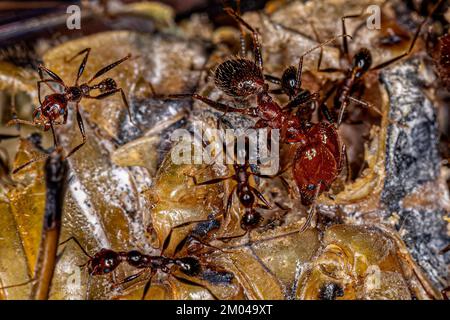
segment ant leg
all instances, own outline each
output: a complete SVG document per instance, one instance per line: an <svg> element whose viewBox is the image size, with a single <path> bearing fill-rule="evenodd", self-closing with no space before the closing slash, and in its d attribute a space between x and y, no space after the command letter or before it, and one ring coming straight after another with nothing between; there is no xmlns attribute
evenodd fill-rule
<svg viewBox="0 0 450 320"><path fill-rule="evenodd" d="M234 177L235 176L223 177L217 178L206 181L201 182L199 183L195 177L196 176L191 176L195 185L197 186L208 185L214 184L230 179Z"/></svg>
<svg viewBox="0 0 450 320"><path fill-rule="evenodd" d="M161 255L163 255L169 244L174 230L188 226L192 224L198 223L205 222L209 221L209 219L205 219L203 220L198 220L190 221L180 224L176 226L172 227L169 233L164 241L161 251Z"/></svg>
<svg viewBox="0 0 450 320"><path fill-rule="evenodd" d="M65 244L69 242L69 241L73 241L85 255L91 259L92 259L92 256L88 254L84 247L82 246L77 238L73 236L72 236L67 239L63 241L58 244L60 246Z"/></svg>
<svg viewBox="0 0 450 320"><path fill-rule="evenodd" d="M374 105L368 102L363 101L350 96L349 95L349 100L362 106L365 108L369 108L374 110L379 116L383 117L383 115L381 111ZM388 122L392 124L401 126L407 128L408 126L400 123L394 120L388 118Z"/></svg>
<svg viewBox="0 0 450 320"><path fill-rule="evenodd" d="M398 56L381 63L371 68L370 70L378 70L383 68L403 58L404 57L409 55L412 51L414 47L423 26L427 23L429 19L435 12L444 0L440 0L433 8L430 13L420 24L415 33L412 41L408 50L402 54Z"/></svg>
<svg viewBox="0 0 450 320"><path fill-rule="evenodd" d="M138 278L148 270L146 269L144 269L132 275L128 276L122 280L116 283L114 283L113 288L116 288L121 286Z"/></svg>
<svg viewBox="0 0 450 320"><path fill-rule="evenodd" d="M59 143L55 132L54 125L52 121L50 121L50 126L53 138L55 148L56 147L60 146L59 145Z"/></svg>
<svg viewBox="0 0 450 320"><path fill-rule="evenodd" d="M77 121L79 129L82 135L82 142L71 150L65 158L69 158L72 154L79 150L86 142L87 140L84 127L83 121L79 108L78 103L76 106Z"/></svg>
<svg viewBox="0 0 450 320"><path fill-rule="evenodd" d="M87 83L89 84L90 83L97 78L101 76L117 66L123 62L131 58L131 54L129 54L123 58L116 61L105 67L104 67L98 71L97 72Z"/></svg>
<svg viewBox="0 0 450 320"><path fill-rule="evenodd" d="M312 94L307 91L301 91L297 96L281 108L284 109L292 109L298 106L303 105L307 103L313 102L318 100L320 96L319 92L312 93Z"/></svg>
<svg viewBox="0 0 450 320"><path fill-rule="evenodd" d="M43 72L44 72L50 76L51 78L52 79L59 83L64 84L64 81L55 73L49 69L42 65L39 65L38 68L38 72L41 80L45 80L43 76Z"/></svg>
<svg viewBox="0 0 450 320"><path fill-rule="evenodd" d="M26 281L18 284L5 286L1 287L0 286L0 290L8 289L18 287L24 286L31 283L35 282L37 280L36 278L32 278L32 279Z"/></svg>
<svg viewBox="0 0 450 320"><path fill-rule="evenodd" d="M267 74L264 75L265 80L275 84L281 85L281 79L277 77Z"/></svg>
<svg viewBox="0 0 450 320"><path fill-rule="evenodd" d="M302 227L301 226L300 233L301 233L307 230L311 223L312 219L315 214L316 210L316 205L313 203L308 210L308 214L305 222ZM314 201L318 198L322 183L320 181L316 188L316 193L314 197Z"/></svg>
<svg viewBox="0 0 450 320"><path fill-rule="evenodd" d="M10 126L12 126L18 124L22 124L26 125L35 126L35 127L39 126L39 125L33 122L25 120L19 119L12 119L5 125Z"/></svg>
<svg viewBox="0 0 450 320"><path fill-rule="evenodd" d="M169 95L168 98L174 98L176 99L189 97L194 99L199 100L211 107L217 110L225 113L230 112L234 112L243 114L251 116L256 116L256 112L257 108L241 109L232 107L222 103L215 101L212 100L206 97L196 94L175 94L173 95Z"/></svg>
<svg viewBox="0 0 450 320"><path fill-rule="evenodd" d="M234 236L222 237L217 238L217 240L224 241L222 242L227 242L233 239L235 239L243 237L247 235L248 234L248 230L247 230L242 234Z"/></svg>
<svg viewBox="0 0 450 320"><path fill-rule="evenodd" d="M237 187L237 185L235 185L231 191L228 197L225 211L224 216L224 218L228 216L228 213L231 207L234 194Z"/></svg>
<svg viewBox="0 0 450 320"><path fill-rule="evenodd" d="M46 80L41 80L37 82L38 92L38 96L40 104L42 105L41 92L41 84L45 83L55 94L56 92L56 90L47 83L51 83L49 82L57 83L63 85L65 85L64 84L58 81L51 79L44 79Z"/></svg>
<svg viewBox="0 0 450 320"><path fill-rule="evenodd" d="M236 20L240 26L242 25L248 29L252 34L253 43L254 49L254 57L256 65L260 68L261 72L263 69L263 63L261 47L259 40L257 31L252 27L244 20L240 17L238 13L231 8L227 7L229 8L224 8L224 11Z"/></svg>
<svg viewBox="0 0 450 320"><path fill-rule="evenodd" d="M143 294L141 300L144 300L151 286L151 284L153 277L156 273L156 271L151 271L151 274L149 279L146 283L143 290Z"/></svg>
<svg viewBox="0 0 450 320"><path fill-rule="evenodd" d="M85 69L86 64L91 50L91 48L85 48L72 57L73 58L67 59L65 57L65 62L68 63L69 63L75 59L77 57L83 54L85 54L85 55L79 67L76 80L75 82L75 86L78 86L78 82Z"/></svg>
<svg viewBox="0 0 450 320"><path fill-rule="evenodd" d="M359 13L361 14L353 15L348 15L341 18L342 26L342 33L345 35L347 35L345 20L348 19L357 18L363 16L363 13ZM342 46L343 44L343 49L344 53L349 61L350 61L349 53L348 44L346 37L345 38L344 36Z"/></svg>
<svg viewBox="0 0 450 320"><path fill-rule="evenodd" d="M317 67L317 72L331 73L336 72L345 72L344 70L336 68L327 68L321 69L321 65L323 58L323 48L321 45L320 50L319 57ZM321 43L321 41L313 22L310 23L310 24L314 34L316 42ZM346 36L343 37L346 38ZM348 37L352 38L349 36L348 36Z"/></svg>
<svg viewBox="0 0 450 320"><path fill-rule="evenodd" d="M188 285L200 287L208 291L212 296L215 300L220 300L211 290L204 285L178 276L171 274L172 278L173 277L182 283Z"/></svg>
<svg viewBox="0 0 450 320"><path fill-rule="evenodd" d="M135 126L137 125L135 124L132 116L130 107L127 100L124 92L122 88L116 88L116 89L102 93L96 96L85 96L85 98L92 99L101 100L111 96L117 93L118 92L120 92L122 100L123 103L127 110L130 120L131 123Z"/></svg>

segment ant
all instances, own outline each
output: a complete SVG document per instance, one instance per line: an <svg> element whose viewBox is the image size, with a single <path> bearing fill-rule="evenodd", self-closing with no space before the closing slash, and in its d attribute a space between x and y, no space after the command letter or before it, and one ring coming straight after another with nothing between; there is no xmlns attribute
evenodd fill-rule
<svg viewBox="0 0 450 320"><path fill-rule="evenodd" d="M91 50L91 48L85 48L69 59L65 59L65 63L69 63L79 56L84 55L83 59L79 66L75 84L71 86L66 85L62 79L55 73L41 64L38 69L40 79L37 83L39 101L40 105L33 111L33 121L29 121L20 119L14 119L8 122L9 126L16 124L24 124L34 126L41 126L45 132L51 129L55 147L59 145L54 128L55 125L59 125L66 124L68 116L68 103L74 101L78 126L82 136L82 142L71 150L66 157L67 158L80 149L86 142L86 138L83 120L79 108L79 104L82 99L95 99L100 100L111 96L117 93L121 94L122 101L125 106L132 122L131 112L124 92L122 88L118 88L116 81L111 78L106 78L96 84L90 85L93 81L103 75L123 62L131 58L130 54L100 69L94 75L89 81L80 85L79 80L83 73ZM55 93L45 96L44 101L41 98L41 84L45 84ZM13 171L14 174L30 164L40 160L40 158L29 161ZM63 87L63 93L58 93L49 83L57 84ZM101 93L97 95L90 95L91 91L98 89ZM44 71L50 78L44 79Z"/></svg>
<svg viewBox="0 0 450 320"><path fill-rule="evenodd" d="M254 128L261 128L268 127L274 129L280 129L281 140L287 143L292 143L301 142L304 138L302 121L295 115L291 115L291 109L304 106L310 103L317 102L319 97L318 93L309 93L308 91L301 89L301 73L304 56L332 41L342 36L338 36L326 41L304 53L299 60L299 66L296 73L296 88L292 90L293 98L283 107L276 103L269 94L269 87L263 72L263 62L260 45L257 32L246 22L231 8L223 9L238 22L240 26L242 25L251 31L254 47L254 61L244 58L233 58L222 63L217 67L214 77L215 85L229 96L240 99L244 99L253 95L257 95L257 107L252 107L243 109L237 108L218 102L197 94L181 94L169 95L169 98L181 98L190 97L201 101L213 108L223 112L235 112L247 115L258 119ZM292 67L285 72L288 77L292 77ZM245 51L244 47L241 51Z"/></svg>
<svg viewBox="0 0 450 320"><path fill-rule="evenodd" d="M13 185L15 184L13 180L12 180L10 176L9 157L7 152L4 148L0 147L0 184ZM0 134L0 143L2 140L18 138L19 137L18 135Z"/></svg>
<svg viewBox="0 0 450 320"><path fill-rule="evenodd" d="M245 26L252 34L254 49L254 61L242 58L227 60L218 66L215 73L215 85L231 97L244 98L257 94L257 106L245 109L238 109L197 94L182 94L169 96L174 98L189 97L202 101L211 107L223 112L235 112L259 118L254 127L259 128L268 127L272 129L280 129L281 140L285 143L297 143L298 147L293 163L293 173L301 195L301 201L303 205L311 205L318 194L329 189L332 183L342 170L345 152L345 147L342 143L331 115L323 107L321 110L328 122L323 121L317 124L312 124L301 117L292 114L288 109L304 106L309 103L317 101L319 93L310 94L305 90L301 89L301 82L303 57L311 51L321 47L341 36L334 37L309 50L299 58L299 68L290 67L284 72L282 84L291 97L290 101L282 108L269 96L269 89L263 74L263 61L257 32L231 8L225 8L226 12L232 16L239 24ZM347 34L341 37L349 37Z"/></svg>
<svg viewBox="0 0 450 320"><path fill-rule="evenodd" d="M337 119L337 125L341 124L346 107L352 102L367 108L372 108L378 113L382 113L376 107L369 103L356 98L352 96L359 83L368 72L379 70L388 66L409 55L413 50L421 30L430 17L434 14L435 10L439 7L443 0L440 0L433 8L427 18L422 21L418 27L407 51L397 56L372 67L372 56L369 48L362 48L350 59L347 39L344 35L347 35L345 21L346 19L357 18L363 15L363 14L345 16L341 18L343 35L342 42L343 53L349 61L351 67L347 70L331 68L321 69L323 50L321 47L317 68L318 72L340 72L345 74L344 78L338 85L334 85L325 95L321 108L327 108L324 104L333 93L336 92L333 103L334 109L339 111ZM313 29L317 39L318 36L314 28Z"/></svg>
<svg viewBox="0 0 450 320"><path fill-rule="evenodd" d="M146 282L143 293L142 299L145 298L151 286L152 279L158 270L168 274L182 283L203 288L207 290L216 300L220 299L208 288L204 284L193 281L175 274L178 269L183 275L209 281L214 284L225 285L231 283L234 278L232 273L222 270L217 270L203 263L199 258L192 256L186 256L179 258L170 258L163 255L155 256L148 255L136 250L132 250L127 252L122 251L118 252L110 249L103 248L92 256L87 253L76 238L72 237L59 244L61 245L70 241L74 241L77 245L89 259L82 267L86 267L90 276L99 276L111 274L115 271L120 264L125 263L137 269L141 269L136 273L127 277L115 285L115 287L123 285L141 277L145 275Z"/></svg>

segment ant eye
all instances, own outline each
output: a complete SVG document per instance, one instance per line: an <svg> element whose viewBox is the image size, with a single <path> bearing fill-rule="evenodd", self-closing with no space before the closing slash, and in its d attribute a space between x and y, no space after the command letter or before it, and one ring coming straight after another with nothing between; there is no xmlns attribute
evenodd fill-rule
<svg viewBox="0 0 450 320"><path fill-rule="evenodd" d="M103 271L104 274L112 272L111 271L111 269L109 268L104 268Z"/></svg>
<svg viewBox="0 0 450 320"><path fill-rule="evenodd" d="M310 184L307 186L308 190L312 190L311 191L315 190L316 186L314 184Z"/></svg>

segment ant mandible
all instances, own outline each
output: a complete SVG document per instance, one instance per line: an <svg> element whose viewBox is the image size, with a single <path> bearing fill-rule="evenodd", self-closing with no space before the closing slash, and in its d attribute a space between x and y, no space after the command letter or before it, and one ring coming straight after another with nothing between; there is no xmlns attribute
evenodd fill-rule
<svg viewBox="0 0 450 320"><path fill-rule="evenodd" d="M38 69L40 79L37 83L39 101L40 105L33 111L33 121L29 121L20 119L14 119L8 122L9 126L17 124L24 124L34 126L41 126L45 132L51 129L55 147L59 145L54 126L59 125L66 124L68 115L68 103L74 101L78 126L82 136L82 142L76 146L64 157L67 158L80 149L86 142L86 138L83 120L79 108L79 104L82 99L94 99L101 100L117 93L121 94L122 101L125 106L132 121L130 108L124 92L122 88L118 88L116 81L111 78L106 78L96 84L91 85L92 82L131 57L130 54L100 69L94 75L89 81L80 85L79 80L83 73L88 59L91 48L85 48L69 59L65 61L69 63L79 56L85 54L79 68L74 86L67 86L62 79L55 73L41 64ZM45 84L55 93L45 96L44 101L41 98L41 84ZM30 161L13 170L14 174L29 165L41 159L41 157ZM57 84L63 87L63 93L58 93L49 83ZM101 93L97 95L90 95L91 91L98 89ZM44 71L51 79L44 79Z"/></svg>
<svg viewBox="0 0 450 320"><path fill-rule="evenodd" d="M220 300L211 290L204 285L179 276L175 274L177 268L183 274L189 277L193 277L203 279L203 269L207 268L209 278L211 278L211 272L215 272L214 282L218 284L230 284L235 277L232 273L222 270L213 270L202 264L199 258L191 256L187 256L179 258L170 258L162 255L158 256L151 256L136 250L132 250L127 252L122 251L118 252L110 249L103 248L93 256L89 255L76 238L72 237L59 244L61 245L73 240L76 244L89 259L82 267L86 266L90 276L99 276L111 274L115 271L120 264L125 263L135 268L141 270L136 273L115 284L116 287L127 283L139 278L149 272L151 274L146 276L147 281L143 291L142 300L146 296L151 286L152 279L158 270L168 274L183 283L194 286L199 286L206 289L215 299Z"/></svg>

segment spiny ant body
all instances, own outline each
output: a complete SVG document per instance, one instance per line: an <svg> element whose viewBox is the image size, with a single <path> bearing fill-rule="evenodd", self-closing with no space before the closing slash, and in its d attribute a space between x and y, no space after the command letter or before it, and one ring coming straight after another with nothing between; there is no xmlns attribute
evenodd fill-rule
<svg viewBox="0 0 450 320"><path fill-rule="evenodd" d="M126 108L131 120L131 115L128 103L122 88L118 88L116 81L111 78L106 78L96 84L90 84L95 80L131 57L130 54L123 58L104 67L95 73L93 77L87 82L80 85L79 80L83 73L90 53L91 48L85 48L65 62L70 62L80 55L85 55L79 67L75 83L73 86L66 85L62 79L55 73L42 65L38 68L40 79L37 83L39 101L40 105L33 111L33 121L29 121L18 119L11 120L7 125L24 124L42 127L44 131L52 130L55 148L59 144L54 129L55 125L66 124L68 115L68 105L70 102L75 103L78 127L82 135L82 142L71 150L67 155L66 158L70 156L81 148L86 143L86 136L82 117L79 108L79 104L82 99L104 99L117 93L121 94L122 101ZM48 95L41 99L41 84L46 84L54 93ZM63 92L59 93L54 90L50 83L57 84L63 87ZM13 171L16 172L36 161L36 159L26 163ZM92 90L99 90L100 94L96 95L91 95ZM49 78L44 79L44 71Z"/></svg>

